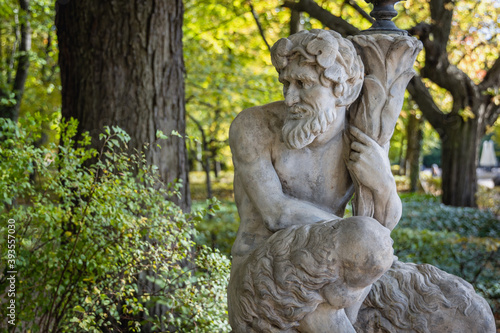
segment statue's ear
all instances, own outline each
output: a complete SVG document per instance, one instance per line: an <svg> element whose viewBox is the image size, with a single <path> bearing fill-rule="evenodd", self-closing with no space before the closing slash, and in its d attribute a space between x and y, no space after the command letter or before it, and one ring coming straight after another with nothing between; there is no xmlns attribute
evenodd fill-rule
<svg viewBox="0 0 500 333"><path fill-rule="evenodd" d="M338 96L336 106L348 106L352 104L358 97L361 91L363 84L363 80L358 80L356 84L352 86L348 81L338 85L335 89L334 93ZM337 93L337 89L339 90Z"/></svg>

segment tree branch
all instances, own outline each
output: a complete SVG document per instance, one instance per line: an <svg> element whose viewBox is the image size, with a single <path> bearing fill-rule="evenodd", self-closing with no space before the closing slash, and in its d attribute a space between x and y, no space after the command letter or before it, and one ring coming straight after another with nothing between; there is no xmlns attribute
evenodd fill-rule
<svg viewBox="0 0 500 333"><path fill-rule="evenodd" d="M486 108L485 123L488 126L493 126L496 121L500 115L500 105L495 104L492 100Z"/></svg>
<svg viewBox="0 0 500 333"><path fill-rule="evenodd" d="M291 10L290 21L289 28L290 26L290 35L291 35L300 31L302 26L300 21L301 19L301 12L300 12L296 10Z"/></svg>
<svg viewBox="0 0 500 333"><path fill-rule="evenodd" d="M188 114L187 115L195 124L199 130L201 135L202 135L202 144L204 148L204 150L206 150L207 142L206 138L205 131L202 126L200 122L195 118L192 115Z"/></svg>
<svg viewBox="0 0 500 333"><path fill-rule="evenodd" d="M452 0L430 0L430 7L431 17L433 22L432 27L432 32L435 42L439 47L441 52L446 52L446 48L451 30L451 26L453 15L453 9L454 5Z"/></svg>
<svg viewBox="0 0 500 333"><path fill-rule="evenodd" d="M488 70L486 75L483 80L479 85L481 90L486 90L489 88L496 88L500 86L500 57L498 58L497 58L493 66Z"/></svg>
<svg viewBox="0 0 500 333"><path fill-rule="evenodd" d="M356 10L363 18L367 19L370 23L374 23L375 21L375 19L373 18L358 5L357 4L354 0L345 0L344 3L347 4Z"/></svg>
<svg viewBox="0 0 500 333"><path fill-rule="evenodd" d="M360 30L358 29L341 18L336 16L332 14L328 11L319 6L315 1L311 0L301 0L297 3L290 1L286 1L282 6L290 9L308 13L312 17L318 20L327 27L331 29L336 31L345 37L351 35L357 34Z"/></svg>
<svg viewBox="0 0 500 333"><path fill-rule="evenodd" d="M260 34L267 47L270 53L271 47L269 43L268 43L264 33L264 31L261 25L259 20L258 15L255 10L251 1L248 1L251 11L252 14L258 27Z"/></svg>
<svg viewBox="0 0 500 333"><path fill-rule="evenodd" d="M448 59L443 56L437 65L429 66L427 60L424 68L421 71L422 76L429 79L438 85L451 93L454 101L454 112L464 108L467 106L471 106L470 97L479 95L479 90L477 86L468 76L468 75L457 67L449 63Z"/></svg>
<svg viewBox="0 0 500 333"><path fill-rule="evenodd" d="M444 133L444 128L446 121L446 116L439 108L434 101L427 88L419 76L415 76L409 83L407 89L410 94L412 98L418 105L424 116L438 132L440 135Z"/></svg>
<svg viewBox="0 0 500 333"><path fill-rule="evenodd" d="M469 78L467 74L454 65L449 62L448 55L445 45L440 44L436 38L431 38L434 34L436 26L425 23L420 23L408 31L413 35L419 37L423 44L425 51L425 65L421 70L422 77L428 78L439 86L449 91L453 97L454 103L454 107L453 112L457 112L462 109L471 104L469 97L479 94L479 90L475 83Z"/></svg>

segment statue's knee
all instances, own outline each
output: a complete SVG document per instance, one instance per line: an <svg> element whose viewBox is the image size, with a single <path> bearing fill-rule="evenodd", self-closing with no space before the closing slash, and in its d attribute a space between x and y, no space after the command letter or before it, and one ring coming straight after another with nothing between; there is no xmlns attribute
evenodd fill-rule
<svg viewBox="0 0 500 333"><path fill-rule="evenodd" d="M390 230L381 225L378 221L372 218L363 216L355 216L342 220L344 232L351 242L358 243L364 246L368 249L373 247L373 251L393 248L392 247L393 242L390 236Z"/></svg>
<svg viewBox="0 0 500 333"><path fill-rule="evenodd" d="M393 261L393 250L392 246L393 242L390 236L390 231L375 220L371 218L358 216L345 219L339 222L342 229L342 234L337 245L339 259L341 260L348 271L347 275L350 276L351 284L359 287L370 284L377 280L385 271L389 269Z"/></svg>

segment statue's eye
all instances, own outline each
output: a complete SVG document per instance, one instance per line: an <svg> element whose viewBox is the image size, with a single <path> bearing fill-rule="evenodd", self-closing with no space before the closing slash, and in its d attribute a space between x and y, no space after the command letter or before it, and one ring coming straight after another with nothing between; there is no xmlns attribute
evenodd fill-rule
<svg viewBox="0 0 500 333"><path fill-rule="evenodd" d="M304 88L305 84L302 80L297 80L297 83L300 88Z"/></svg>

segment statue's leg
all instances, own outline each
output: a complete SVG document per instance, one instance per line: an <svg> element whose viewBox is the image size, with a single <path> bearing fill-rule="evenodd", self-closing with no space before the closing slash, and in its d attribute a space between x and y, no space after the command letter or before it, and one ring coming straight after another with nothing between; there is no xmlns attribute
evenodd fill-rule
<svg viewBox="0 0 500 333"><path fill-rule="evenodd" d="M359 310L363 302L370 291L372 286L371 285L367 287L366 286L365 290L360 298L360 301L357 302L344 310L350 322L353 324L355 323L358 315Z"/></svg>
<svg viewBox="0 0 500 333"><path fill-rule="evenodd" d="M279 231L274 234L242 261L234 259L228 293L230 323L236 333L243 332L250 332L250 327L256 331L285 332L289 329L298 326L306 316L312 315L319 321L330 327L333 319L344 331L338 332L350 332L344 327L352 326L344 309L352 306L349 314L353 322L360 304L370 287L392 264L393 253L390 231L375 220L368 217L353 217L345 219L290 227ZM324 309L313 315L317 308Z"/></svg>

